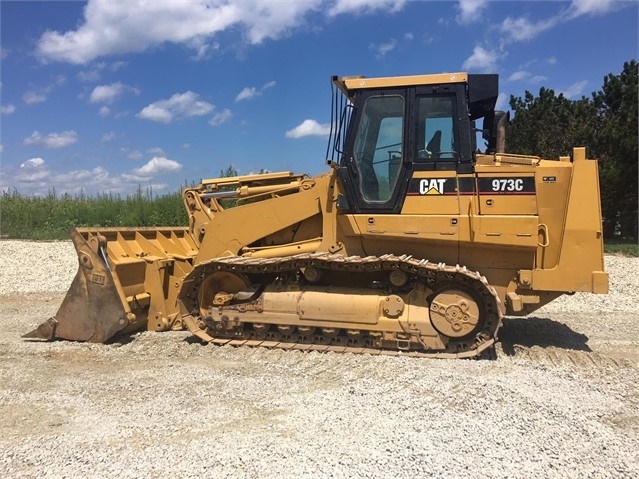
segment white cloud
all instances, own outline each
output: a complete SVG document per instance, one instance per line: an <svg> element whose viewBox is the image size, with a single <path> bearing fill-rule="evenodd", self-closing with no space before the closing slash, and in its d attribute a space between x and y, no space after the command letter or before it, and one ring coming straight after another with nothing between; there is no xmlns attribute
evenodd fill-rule
<svg viewBox="0 0 639 479"><path fill-rule="evenodd" d="M137 115L139 118L162 123L169 123L176 119L181 119L189 117L206 115L213 110L214 105L199 99L199 95L190 91L183 93L176 93L168 99L155 102L142 109Z"/></svg>
<svg viewBox="0 0 639 479"><path fill-rule="evenodd" d="M77 74L77 78L81 81L86 82L91 82L98 81L101 75L101 71L104 67L106 63L98 63L91 68L87 70L81 71Z"/></svg>
<svg viewBox="0 0 639 479"><path fill-rule="evenodd" d="M115 72L126 65L127 65L127 62L117 61L110 64L108 64L105 62L98 62L93 64L86 70L80 72L76 75L80 81L87 82L93 82L99 80L103 71L106 70L111 72Z"/></svg>
<svg viewBox="0 0 639 479"><path fill-rule="evenodd" d="M40 38L37 45L37 54L43 59L85 64L101 56L143 51L166 42L182 44L194 49L197 56L207 55L207 39L228 29L239 29L250 44L257 44L267 39L277 39L302 24L307 13L316 9L324 0L307 0L303 2L278 2L259 0L245 0L241 2L210 2L185 0L138 2L127 0L112 0L108 2L90 0L84 10L84 20L77 29L64 32L46 31Z"/></svg>
<svg viewBox="0 0 639 479"><path fill-rule="evenodd" d="M165 156L165 151L160 147L154 147L153 148L149 148L146 152L155 156Z"/></svg>
<svg viewBox="0 0 639 479"><path fill-rule="evenodd" d="M66 183L73 181L82 182L82 183L95 181L97 179L105 179L109 177L109 172L104 168L99 166L89 170L75 170L65 173L57 174L57 180Z"/></svg>
<svg viewBox="0 0 639 479"><path fill-rule="evenodd" d="M135 88L125 85L119 82L108 85L101 85L94 88L90 95L90 103L102 103L111 104L121 96L124 92L129 91L137 94L140 92Z"/></svg>
<svg viewBox="0 0 639 479"><path fill-rule="evenodd" d="M502 32L506 34L509 41L526 41L534 38L545 31L584 15L599 15L623 8L633 3L614 0L572 0L568 8L561 11L554 16L537 21L532 21L527 18L523 17L514 18L508 17L503 21L500 28Z"/></svg>
<svg viewBox="0 0 639 479"><path fill-rule="evenodd" d="M89 0L84 9L84 18L75 30L63 31L47 31L37 40L36 53L43 61L53 60L85 65L98 58L110 55L142 52L165 43L181 44L193 50L195 61L206 58L220 47L214 36L226 31L239 32L243 42L250 44L259 44L266 40L273 40L289 35L294 31L308 25L317 25L319 14L329 18L344 14L365 14L380 11L399 12L409 0L314 0L292 1L254 0L231 1L227 0L208 1L178 0L167 1ZM96 79L96 71L91 70L86 77Z"/></svg>
<svg viewBox="0 0 639 479"><path fill-rule="evenodd" d="M48 135L44 136L36 130L22 142L26 145L42 145L48 148L60 148L68 146L74 143L78 140L78 134L73 130L66 131L59 133L49 133Z"/></svg>
<svg viewBox="0 0 639 479"><path fill-rule="evenodd" d="M264 91L277 85L275 81L269 81L260 88L252 87L246 87L235 97L235 102L252 99L253 98L262 95Z"/></svg>
<svg viewBox="0 0 639 479"><path fill-rule="evenodd" d="M397 41L393 38L387 42L379 44L370 44L369 48L377 51L377 56L382 57L397 47Z"/></svg>
<svg viewBox="0 0 639 479"><path fill-rule="evenodd" d="M15 107L13 104L9 104L5 105L1 105L0 108L0 114L3 114L8 115L14 113L16 108Z"/></svg>
<svg viewBox="0 0 639 479"><path fill-rule="evenodd" d="M42 93L37 93L33 91L28 91L23 94L22 98L24 102L30 105L44 102L47 98L46 94Z"/></svg>
<svg viewBox="0 0 639 479"><path fill-rule="evenodd" d="M11 183L18 185L16 186L25 185L37 185L44 187L47 183L47 181L51 174L47 167L44 165L27 166L23 167L22 164L20 169Z"/></svg>
<svg viewBox="0 0 639 479"><path fill-rule="evenodd" d="M213 116L209 122L212 126L218 126L228 121L232 117L232 113L230 109L224 109Z"/></svg>
<svg viewBox="0 0 639 479"><path fill-rule="evenodd" d="M380 43L369 43L369 49L376 51L376 55L379 59L385 56L385 55L399 47L400 47L400 42L396 38L392 38L387 41ZM404 47L408 46L414 39L414 33L408 32L402 35L400 39ZM424 43L430 43L428 39L424 39Z"/></svg>
<svg viewBox="0 0 639 479"><path fill-rule="evenodd" d="M182 166L178 163L164 158L151 160L140 168L128 172L116 174L101 166L90 168L59 172L53 171L42 158L31 158L23 163L18 167L7 167L3 172L3 179L6 185L12 185L1 191L7 191L14 188L22 194L46 194L53 186L58 193L78 194L82 192L86 194L91 194L109 192L126 194L136 189L142 184L152 188L154 192L168 188L165 183L151 181L153 175L168 174L179 170Z"/></svg>
<svg viewBox="0 0 639 479"><path fill-rule="evenodd" d="M546 76L540 75L536 75L532 77L531 77L529 81L529 83L533 84L537 84L546 81L548 78Z"/></svg>
<svg viewBox="0 0 639 479"><path fill-rule="evenodd" d="M96 86L91 93L89 99L91 103L112 103L117 97L121 95L123 91L123 87L122 83L118 82L110 85L104 85Z"/></svg>
<svg viewBox="0 0 639 479"><path fill-rule="evenodd" d="M43 159L39 157L34 157L20 164L20 168L15 176L16 178L10 183L25 184L32 184L45 181L50 174L50 173Z"/></svg>
<svg viewBox="0 0 639 479"><path fill-rule="evenodd" d="M143 157L143 153L137 150L130 150L127 148L122 147L121 150L129 159L133 159L135 160L139 159Z"/></svg>
<svg viewBox="0 0 639 479"><path fill-rule="evenodd" d="M456 19L458 23L464 25L477 22L481 19L481 14L487 5L489 0L460 0L459 3L458 8L460 12Z"/></svg>
<svg viewBox="0 0 639 479"><path fill-rule="evenodd" d="M377 10L388 10L393 13L400 11L407 2L407 0L336 0L333 6L329 9L328 16L334 16L346 13L371 13Z"/></svg>
<svg viewBox="0 0 639 479"><path fill-rule="evenodd" d="M98 112L100 117L105 117L109 115L110 115L111 111L109 107L105 106L102 106L99 110Z"/></svg>
<svg viewBox="0 0 639 479"><path fill-rule="evenodd" d="M211 57L213 52L220 50L220 45L217 41L209 44L205 43L200 44L200 42L196 41L193 47L196 51L195 55L190 58L196 61L200 61L205 60Z"/></svg>
<svg viewBox="0 0 639 479"><path fill-rule="evenodd" d="M259 0L246 0L241 3L233 3L237 8L237 23L244 31L244 36L250 44L259 44L266 40L285 37L305 23L305 18L309 13L316 12L325 0L285 1Z"/></svg>
<svg viewBox="0 0 639 479"><path fill-rule="evenodd" d="M328 137L330 130L330 124L321 124L312 119L306 119L299 125L290 130L285 133L286 138L291 138L296 139L308 136L315 136Z"/></svg>
<svg viewBox="0 0 639 479"><path fill-rule="evenodd" d="M117 136L115 132L114 131L110 131L108 132L103 134L101 138L100 143L107 143L113 141Z"/></svg>
<svg viewBox="0 0 639 479"><path fill-rule="evenodd" d="M576 17L586 14L594 15L607 13L619 7L619 0L572 0L569 11L569 16Z"/></svg>
<svg viewBox="0 0 639 479"><path fill-rule="evenodd" d="M499 56L495 51L489 51L478 45L474 47L472 55L464 61L462 66L464 70L485 71L494 71L496 67L496 63Z"/></svg>
<svg viewBox="0 0 639 479"><path fill-rule="evenodd" d="M540 75L533 75L527 68L531 67L538 63L538 59L533 59L528 61L524 64L519 67L521 69L514 72L508 77L507 81L521 81L525 80L529 84L537 84L547 80L547 77Z"/></svg>
<svg viewBox="0 0 639 479"><path fill-rule="evenodd" d="M572 84L561 92L566 98L570 98L578 96L581 96L586 87L588 83L587 81L580 81Z"/></svg>
<svg viewBox="0 0 639 479"><path fill-rule="evenodd" d="M33 168L37 168L44 165L45 161L41 158L40 157L36 157L28 160L20 165L20 168L27 168L25 169Z"/></svg>
<svg viewBox="0 0 639 479"><path fill-rule="evenodd" d="M239 102L239 101L251 99L257 95L257 91L256 87L246 87L235 97L235 102Z"/></svg>
<svg viewBox="0 0 639 479"><path fill-rule="evenodd" d="M176 161L168 159L164 157L154 157L141 167L132 170L134 174L144 176L150 176L163 173L179 171L182 167L182 165Z"/></svg>
<svg viewBox="0 0 639 479"><path fill-rule="evenodd" d="M510 75L510 76L507 81L519 81L524 79L530 76L530 73L526 71L520 70L519 70Z"/></svg>
<svg viewBox="0 0 639 479"><path fill-rule="evenodd" d="M46 179L47 189L51 184L56 185L56 191L70 193L77 193L84 192L90 194L94 192L124 192L131 189L132 186L139 186L141 178L128 180L125 174L115 175L103 167L98 166L91 169L72 170L72 171L61 173L50 172Z"/></svg>
<svg viewBox="0 0 639 479"><path fill-rule="evenodd" d="M516 41L525 41L534 38L543 32L556 26L560 23L561 17L557 16L535 22L533 22L523 17L516 18L508 17L501 24L501 31L507 35L509 40Z"/></svg>
<svg viewBox="0 0 639 479"><path fill-rule="evenodd" d="M24 102L30 105L44 102L52 91L66 82L66 78L62 75L58 75L50 84L43 87L30 90L24 93L22 97Z"/></svg>

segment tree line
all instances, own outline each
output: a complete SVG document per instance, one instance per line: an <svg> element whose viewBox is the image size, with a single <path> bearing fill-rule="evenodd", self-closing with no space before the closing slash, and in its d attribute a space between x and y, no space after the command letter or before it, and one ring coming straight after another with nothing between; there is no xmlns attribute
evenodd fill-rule
<svg viewBox="0 0 639 479"><path fill-rule="evenodd" d="M586 146L588 158L598 158L604 233L605 238L617 236L637 239L638 209L638 81L638 67L636 59L624 63L622 72L618 74L611 73L605 76L601 90L592 93L590 98L584 96L578 100L571 100L553 90L541 87L538 97L526 90L524 97L510 96L510 106L514 114L509 125L506 149L511 153L534 155L550 159L568 155L574 146Z"/></svg>

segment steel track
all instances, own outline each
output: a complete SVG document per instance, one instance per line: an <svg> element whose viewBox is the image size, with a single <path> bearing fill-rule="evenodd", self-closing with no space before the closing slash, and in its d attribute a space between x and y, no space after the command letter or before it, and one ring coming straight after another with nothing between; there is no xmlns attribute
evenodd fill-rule
<svg viewBox="0 0 639 479"><path fill-rule="evenodd" d="M183 318L193 333L204 340L217 345L260 347L309 351L326 351L344 353L382 355L399 355L411 357L446 358L468 358L480 355L491 355L502 319L502 315L499 307L500 299L483 275L458 265L454 266L417 259L407 255L399 256L389 254L378 257L345 256L327 253L308 253L288 257L266 258L234 257L218 258L198 264L185 279L183 292L180 298L185 310L191 312ZM460 284L473 290L483 303L482 308L485 313L482 329L462 341L451 338L448 342L445 350L408 350L389 347L388 341L363 345L343 340L343 336L326 336L315 334L311 340L298 334L283 335L275 333L261 338L250 332L248 337L240 336L224 337L207 328L203 328L197 302L199 286L211 274L222 271L249 276L257 274L290 274L311 266L319 269L340 272L354 272L364 274L372 272L400 270L407 274L414 280L428 284L431 289L442 283ZM364 325L358 325L358 329L366 331Z"/></svg>

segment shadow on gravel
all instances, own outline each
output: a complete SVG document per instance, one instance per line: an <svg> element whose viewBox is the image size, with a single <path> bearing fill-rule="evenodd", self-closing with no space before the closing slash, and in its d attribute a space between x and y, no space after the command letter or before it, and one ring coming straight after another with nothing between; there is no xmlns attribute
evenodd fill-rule
<svg viewBox="0 0 639 479"><path fill-rule="evenodd" d="M208 343L203 341L203 340L194 335L190 335L186 337L183 341L188 344L191 345L195 344L196 345L204 346L208 345Z"/></svg>
<svg viewBox="0 0 639 479"><path fill-rule="evenodd" d="M592 351L587 344L588 339L586 335L574 331L564 324L545 318L532 317L522 318L507 318L503 319L503 325L499 332L499 337L504 353L509 356L515 356L515 346L519 345L530 348L534 346L545 347L553 347L570 350L587 351Z"/></svg>
<svg viewBox="0 0 639 479"><path fill-rule="evenodd" d="M118 346L123 346L131 343L135 340L138 333L137 332L124 335L119 335L107 341L105 344L113 345Z"/></svg>

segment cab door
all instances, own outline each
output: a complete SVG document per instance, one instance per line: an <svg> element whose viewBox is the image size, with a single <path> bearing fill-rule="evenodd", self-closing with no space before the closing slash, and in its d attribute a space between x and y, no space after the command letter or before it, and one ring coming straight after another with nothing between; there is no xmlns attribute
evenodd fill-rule
<svg viewBox="0 0 639 479"><path fill-rule="evenodd" d="M381 213L398 213L401 207L400 191L405 188L406 138L407 134L405 122L408 113L405 89L387 89L362 92L358 100L349 137L346 141L345 150L340 166L339 175L345 189L349 209L356 213L370 212Z"/></svg>
<svg viewBox="0 0 639 479"><path fill-rule="evenodd" d="M459 202L459 187L457 173L457 166L461 158L460 150L457 96L454 85L449 87L420 87L416 89L414 101L415 108L412 124L412 173L401 214L408 221L419 217L419 236L426 238L449 242L458 240Z"/></svg>

